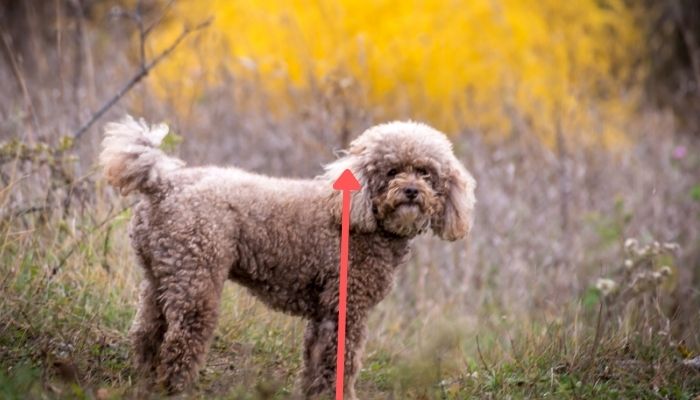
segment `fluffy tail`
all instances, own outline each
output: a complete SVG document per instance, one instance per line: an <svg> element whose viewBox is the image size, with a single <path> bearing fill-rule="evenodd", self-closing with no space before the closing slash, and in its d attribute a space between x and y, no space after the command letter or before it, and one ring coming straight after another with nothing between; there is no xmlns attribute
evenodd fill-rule
<svg viewBox="0 0 700 400"><path fill-rule="evenodd" d="M168 156L158 147L163 139L167 134L169 129L167 125L163 124L148 126L143 119L137 121L128 115L119 122L108 123L105 127L104 139L102 143L103 149L99 157L104 175L109 183L118 189L123 196L133 191L149 194L156 192L163 183L167 172L184 166L184 161Z"/></svg>

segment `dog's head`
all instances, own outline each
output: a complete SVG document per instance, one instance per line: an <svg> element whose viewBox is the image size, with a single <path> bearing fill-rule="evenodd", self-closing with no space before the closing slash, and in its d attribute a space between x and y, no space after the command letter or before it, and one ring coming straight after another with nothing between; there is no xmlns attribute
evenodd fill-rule
<svg viewBox="0 0 700 400"><path fill-rule="evenodd" d="M412 122L394 122L370 128L353 141L343 157L326 166L326 178L335 179L346 169L350 169L362 185L361 190L352 194L351 227L357 231L370 232L381 229L403 237L413 237L431 228L435 234L446 240L455 240L466 236L471 228L473 217L475 181L453 154L451 144L444 134L426 125ZM340 205L337 199L332 210L336 219L340 219Z"/></svg>

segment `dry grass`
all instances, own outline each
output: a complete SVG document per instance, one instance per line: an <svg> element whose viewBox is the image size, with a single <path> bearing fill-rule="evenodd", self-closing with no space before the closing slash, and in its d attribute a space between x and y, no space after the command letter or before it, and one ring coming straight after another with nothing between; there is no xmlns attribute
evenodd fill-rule
<svg viewBox="0 0 700 400"><path fill-rule="evenodd" d="M445 243L426 236L417 240L411 264L401 272L395 289L374 313L365 366L360 379L360 393L366 398L666 398L692 398L700 393L700 374L680 363L700 350L699 280L700 240L700 142L675 128L671 116L649 108L626 126L631 144L615 154L566 142L564 154L549 150L526 132L491 143L467 124L452 136L456 150L479 182L477 220L470 242ZM127 38L108 25L113 50L106 52L98 32L86 37L89 65L81 71L77 86L70 87L41 65L61 65L65 76L72 74L71 62L50 49L36 53L38 71L21 70L33 107L16 95L19 79L5 64L0 64L0 111L0 286L0 398L100 398L139 397L145 394L130 366L125 335L134 312L135 292L140 273L133 265L125 230L131 200L119 200L93 169L100 131L94 128L77 144L63 138L120 85L120 78L128 76L134 63L113 48L130 52ZM350 138L375 121L375 111L364 104L361 83L340 86L336 77L314 84L309 92L295 93L298 110L270 115L262 85L221 74L221 85L204 94L184 113L153 97L147 86L136 88L106 119L121 115L125 111L171 122L176 133L166 144L191 164L231 164L274 175L313 176ZM236 285L226 287L223 316L210 357L193 397L283 398L290 393L299 364L302 322L270 311ZM672 273L665 280L629 296L603 295L607 287L595 288L599 278L615 279L621 289L626 286L624 241L631 236L650 244L654 241L679 243L680 250L643 259L644 269L651 273L668 264Z"/></svg>

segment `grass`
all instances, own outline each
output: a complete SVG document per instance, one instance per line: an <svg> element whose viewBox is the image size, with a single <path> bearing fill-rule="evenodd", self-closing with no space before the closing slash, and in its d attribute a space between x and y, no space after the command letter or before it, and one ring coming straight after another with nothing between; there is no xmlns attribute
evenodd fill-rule
<svg viewBox="0 0 700 400"><path fill-rule="evenodd" d="M657 311L663 292L658 286L617 304L623 296L606 296L593 287L561 305L557 313L514 316L496 305L483 308L476 325L444 308L445 315L396 328L397 320L385 321L403 310L393 294L375 313L373 325L381 331L369 344L357 391L364 398L462 399L467 398L646 398L693 399L700 391L700 373L680 364L688 354L678 350L682 345L671 340L668 324L674 324ZM124 223L129 213L121 213L105 224L84 222L85 227L62 224L40 224L22 233L4 224L2 295L0 338L0 396L4 398L134 398L147 394L131 367L126 332L133 316L139 272L130 263ZM299 366L303 322L269 311L237 285L226 285L223 317L198 384L189 395L195 398L250 399L283 399L291 395ZM59 271L53 272L68 251L72 252Z"/></svg>

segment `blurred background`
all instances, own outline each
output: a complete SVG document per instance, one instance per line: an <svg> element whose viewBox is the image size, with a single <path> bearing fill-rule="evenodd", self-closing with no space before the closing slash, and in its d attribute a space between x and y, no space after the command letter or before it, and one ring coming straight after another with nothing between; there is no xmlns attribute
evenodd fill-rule
<svg viewBox="0 0 700 400"><path fill-rule="evenodd" d="M140 272L134 265L125 230L135 198L122 199L101 180L96 164L102 125L127 113L172 126L163 148L194 165L233 165L264 174L311 178L358 134L374 124L395 119L417 119L444 131L454 143L455 152L478 181L476 220L471 239L448 244L427 236L417 239L412 263L399 274L395 290L374 314L359 393L365 398L429 398L580 397L687 398L700 394L700 292L700 5L694 0L595 0L522 2L513 0L337 1L0 0L0 291L0 396L115 398L144 396L130 365L126 333L133 315ZM240 287L228 285L222 323L194 396L234 398L286 398L294 388L303 323L266 309Z"/></svg>

